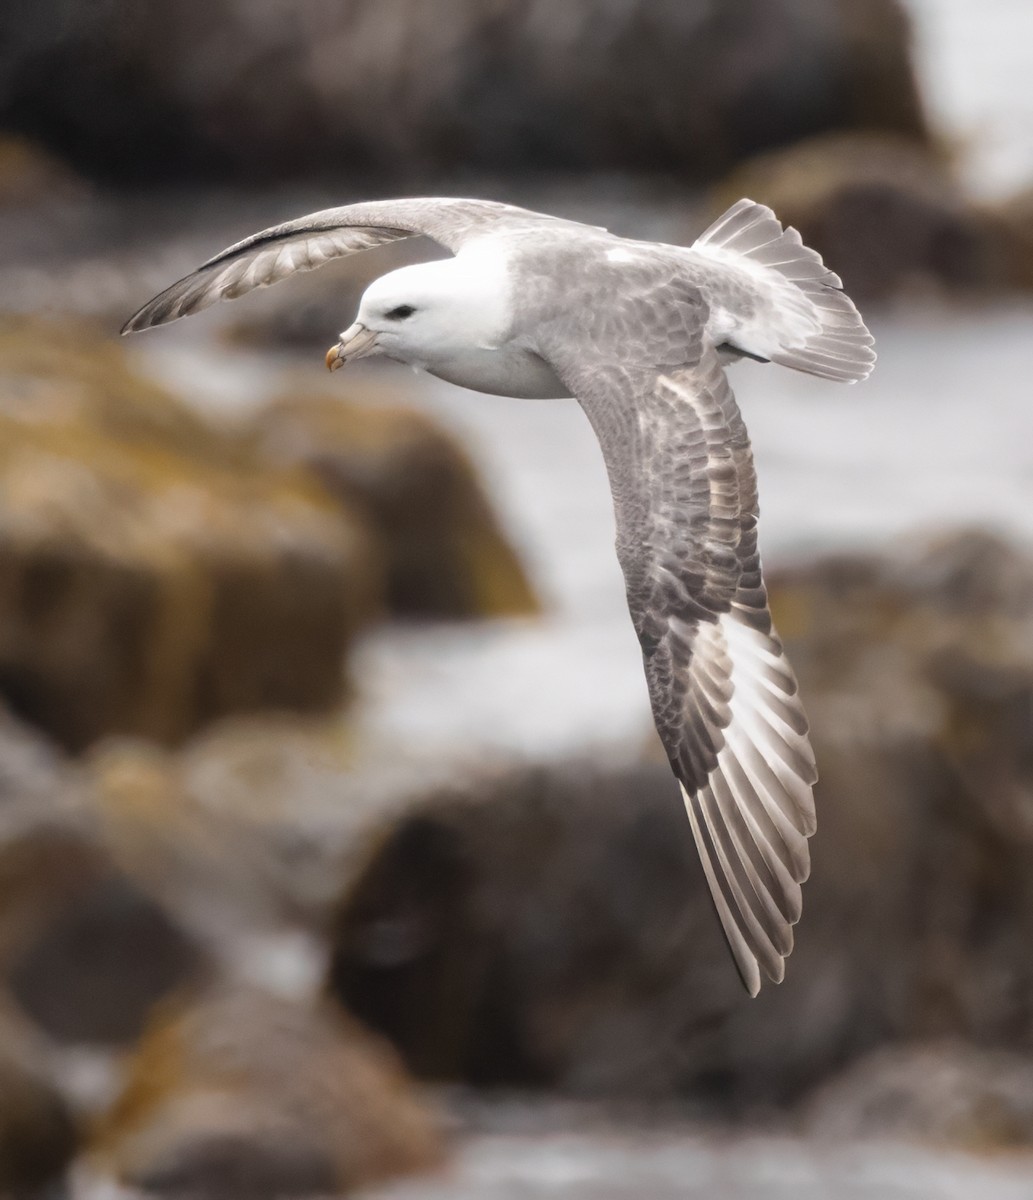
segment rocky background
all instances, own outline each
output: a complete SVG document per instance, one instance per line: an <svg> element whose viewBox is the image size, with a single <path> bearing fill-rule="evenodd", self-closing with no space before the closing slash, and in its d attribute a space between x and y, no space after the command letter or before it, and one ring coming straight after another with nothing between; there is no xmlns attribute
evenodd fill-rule
<svg viewBox="0 0 1033 1200"><path fill-rule="evenodd" d="M986 198L965 179L964 152L925 110L905 11L893 0L343 1L11 1L0 17L0 1196L151 1197L632 1197L1029 1195L1033 1166L1033 533L1027 514L1033 459L1022 372L1032 343L1033 206L1028 191ZM873 383L850 393L743 369L744 406L758 445L774 612L801 681L822 774L813 877L785 985L746 998L722 943L675 787L649 725L636 655L608 545L605 481L575 409L457 398L385 368L325 379L320 359L368 279L427 247L385 249L126 345L114 333L139 302L224 244L283 216L365 195L419 190L494 195L681 242L742 193L768 202L828 259L873 319L883 358Z"/></svg>

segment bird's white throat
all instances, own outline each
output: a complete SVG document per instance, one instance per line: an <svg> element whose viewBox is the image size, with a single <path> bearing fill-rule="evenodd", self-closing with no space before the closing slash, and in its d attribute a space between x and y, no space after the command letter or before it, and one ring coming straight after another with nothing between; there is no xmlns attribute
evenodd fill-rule
<svg viewBox="0 0 1033 1200"><path fill-rule="evenodd" d="M512 340L512 284L507 258L497 245L473 243L451 259L402 267L374 281L363 295L355 324L376 333L376 353L423 369L448 381L477 391L526 398L553 398L569 394L545 362Z"/></svg>

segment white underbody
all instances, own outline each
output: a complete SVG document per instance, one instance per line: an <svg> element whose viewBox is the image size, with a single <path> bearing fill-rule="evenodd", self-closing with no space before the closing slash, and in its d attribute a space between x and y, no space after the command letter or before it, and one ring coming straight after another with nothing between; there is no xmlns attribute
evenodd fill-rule
<svg viewBox="0 0 1033 1200"><path fill-rule="evenodd" d="M447 361L424 365L427 371L441 379L478 392L515 398L552 399L567 397L570 393L546 362L531 351L510 345L497 348L474 348Z"/></svg>

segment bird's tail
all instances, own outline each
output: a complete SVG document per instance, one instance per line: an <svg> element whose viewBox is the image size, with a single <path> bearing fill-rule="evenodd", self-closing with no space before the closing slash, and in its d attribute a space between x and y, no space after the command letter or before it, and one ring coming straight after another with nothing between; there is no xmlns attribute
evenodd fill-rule
<svg viewBox="0 0 1033 1200"><path fill-rule="evenodd" d="M728 314L729 342L741 352L822 377L851 383L867 378L875 363L874 341L851 300L843 293L841 278L824 266L820 254L804 245L798 232L793 227L783 228L771 208L742 198L719 218L694 242L693 251L721 266L724 272L740 273L747 290L762 300L752 318L742 319L743 314Z"/></svg>

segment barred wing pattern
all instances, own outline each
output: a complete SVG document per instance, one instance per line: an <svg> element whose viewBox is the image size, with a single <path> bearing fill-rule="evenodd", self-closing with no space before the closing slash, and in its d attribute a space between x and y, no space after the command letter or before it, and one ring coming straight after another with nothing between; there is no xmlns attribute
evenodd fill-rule
<svg viewBox="0 0 1033 1200"><path fill-rule="evenodd" d="M751 451L742 419L714 349L707 347L697 365L649 374L605 365L581 372L574 388L600 439L613 490L617 520L617 552L625 575L629 607L641 644L655 722L681 788L695 839L717 911L744 984L753 996L759 991L762 973L779 982L793 944L792 925L801 917L801 884L810 871L807 838L816 830L812 790L817 774L796 682L771 621L757 547L757 489Z"/></svg>
<svg viewBox="0 0 1033 1200"><path fill-rule="evenodd" d="M123 327L122 334L135 332L191 315L223 300L235 299L255 289L268 286L298 272L314 269L333 259L356 253L391 241L425 235L454 253L473 237L503 229L516 229L533 224L566 224L557 219L509 205L488 201L440 198L403 200L373 201L324 210L260 231L223 251L147 303Z"/></svg>

